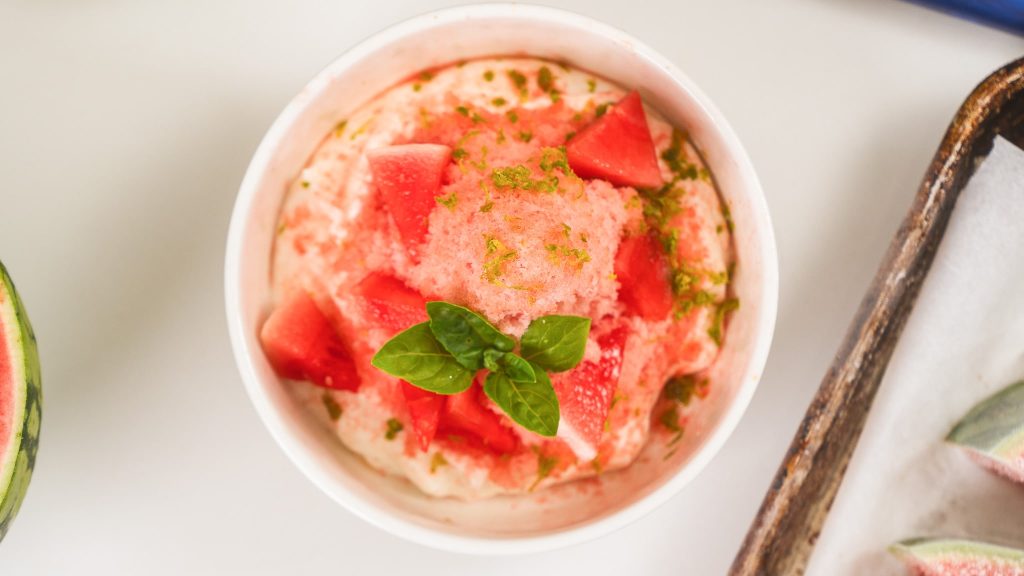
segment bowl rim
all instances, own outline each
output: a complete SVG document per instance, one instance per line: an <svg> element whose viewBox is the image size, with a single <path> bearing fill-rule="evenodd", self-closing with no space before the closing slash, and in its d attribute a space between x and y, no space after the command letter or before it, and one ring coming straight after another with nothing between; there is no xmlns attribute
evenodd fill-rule
<svg viewBox="0 0 1024 576"><path fill-rule="evenodd" d="M763 191L748 155L728 122L697 85L668 59L625 32L607 24L567 10L519 3L468 4L424 13L393 24L361 40L332 61L306 84L279 114L259 144L242 181L230 219L225 258L225 295L227 322L233 354L248 395L263 424L294 465L331 499L376 527L407 540L436 549L475 555L510 555L546 551L578 544L601 537L632 523L664 504L703 471L734 431L751 402L766 363L775 328L778 302L778 259L774 232ZM703 109L735 164L752 207L763 271L758 326L744 378L718 424L688 462L660 486L638 500L603 517L545 535L498 538L445 533L389 513L338 486L294 434L262 389L252 361L254 352L248 344L241 304L241 273L246 233L262 175L271 163L282 138L318 93L327 88L331 78L387 45L413 33L466 20L487 18L510 18L552 21L613 40L654 64L690 95Z"/></svg>

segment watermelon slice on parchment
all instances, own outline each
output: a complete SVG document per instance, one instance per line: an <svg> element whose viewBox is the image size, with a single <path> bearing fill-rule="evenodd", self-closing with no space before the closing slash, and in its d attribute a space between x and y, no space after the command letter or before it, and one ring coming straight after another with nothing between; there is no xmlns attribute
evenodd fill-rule
<svg viewBox="0 0 1024 576"><path fill-rule="evenodd" d="M40 368L35 338L25 310L4 265L0 262L0 541L4 537L19 509L26 492L33 470L38 447L42 397Z"/></svg>
<svg viewBox="0 0 1024 576"><path fill-rule="evenodd" d="M1010 386L978 404L956 425L946 438L947 441L964 449L970 457L986 468L1017 482L1024 483L1024 380Z"/></svg>
<svg viewBox="0 0 1024 576"><path fill-rule="evenodd" d="M1024 576L1024 551L975 541L952 539L915 539L902 542L891 547L890 551L907 565L910 574L914 576Z"/></svg>

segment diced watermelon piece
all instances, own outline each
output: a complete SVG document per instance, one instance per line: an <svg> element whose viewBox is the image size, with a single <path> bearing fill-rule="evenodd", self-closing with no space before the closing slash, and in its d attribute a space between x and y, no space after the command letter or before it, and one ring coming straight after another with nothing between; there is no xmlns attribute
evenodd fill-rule
<svg viewBox="0 0 1024 576"><path fill-rule="evenodd" d="M441 413L445 403L445 396L421 389L402 380L402 391L411 420L411 426L422 451L427 451L436 433Z"/></svg>
<svg viewBox="0 0 1024 576"><path fill-rule="evenodd" d="M461 393L447 396L445 406L438 427L439 432L463 436L476 441L489 450L500 454L514 452L520 443L515 433L503 423L498 415L482 405L482 397L480 385L476 383L467 390Z"/></svg>
<svg viewBox="0 0 1024 576"><path fill-rule="evenodd" d="M392 333L396 333L428 319L425 308L426 300L420 293L407 286L404 282L386 273L372 272L354 287L354 291L362 300L366 316L375 324L385 328Z"/></svg>
<svg viewBox="0 0 1024 576"><path fill-rule="evenodd" d="M598 338L598 344L601 349L601 358L596 362L583 362L571 371L557 375L552 379L555 392L558 398L561 414L558 436L565 440L581 460L592 460L597 454L597 450L620 375L625 345L628 333L626 327L621 326Z"/></svg>
<svg viewBox="0 0 1024 576"><path fill-rule="evenodd" d="M263 348L270 363L279 376L290 379L306 379L321 387L340 390L357 390L360 382L351 354L328 319L309 295L299 290L275 309L263 326L260 335Z"/></svg>
<svg viewBox="0 0 1024 576"><path fill-rule="evenodd" d="M435 198L440 192L444 171L451 159L451 149L447 146L436 144L405 144L384 147L371 150L367 153L374 182L386 208L392 217L406 246L413 250L424 241L428 231L428 218L436 203Z"/></svg>
<svg viewBox="0 0 1024 576"><path fill-rule="evenodd" d="M658 188L663 183L654 146L639 93L634 90L603 115L585 127L566 144L567 159L572 170L580 177L603 179L617 186L629 186L641 188Z"/></svg>
<svg viewBox="0 0 1024 576"><path fill-rule="evenodd" d="M620 285L619 298L625 305L629 313L639 315L645 319L655 321L664 319L672 310L673 302L669 264L659 241L652 233L639 236L631 236L623 239L616 255L614 270Z"/></svg>

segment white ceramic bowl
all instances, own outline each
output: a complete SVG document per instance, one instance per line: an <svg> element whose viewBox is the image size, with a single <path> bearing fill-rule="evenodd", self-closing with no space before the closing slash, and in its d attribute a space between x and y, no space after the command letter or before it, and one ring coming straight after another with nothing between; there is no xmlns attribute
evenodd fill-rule
<svg viewBox="0 0 1024 576"><path fill-rule="evenodd" d="M492 4L447 9L405 21L363 41L328 66L289 103L264 138L241 185L231 223L226 256L226 304L233 349L249 396L274 438L297 466L331 498L378 527L425 545L460 552L485 554L518 553L556 548L598 537L641 517L676 494L705 467L735 427L753 395L765 363L773 331L777 304L777 258L772 229L761 188L745 152L723 117L692 82L663 57L619 30L568 12L528 5ZM647 102L675 124L686 128L704 155L733 214L738 261L733 287L742 304L729 325L725 346L713 370L713 391L690 422L678 451L667 456L661 443L650 443L638 460L624 471L605 474L598 480L566 484L526 496L498 498L474 503L426 497L405 480L379 475L307 414L273 373L256 339L269 302L269 263L278 212L288 185L335 122L392 84L421 69L473 57L526 54L563 61L639 90Z"/></svg>

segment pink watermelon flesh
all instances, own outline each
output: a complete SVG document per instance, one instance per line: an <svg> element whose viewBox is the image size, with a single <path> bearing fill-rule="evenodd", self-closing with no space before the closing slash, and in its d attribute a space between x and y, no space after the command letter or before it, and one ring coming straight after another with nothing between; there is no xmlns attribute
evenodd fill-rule
<svg viewBox="0 0 1024 576"><path fill-rule="evenodd" d="M503 421L502 417L484 406L485 397L482 392L480 382L475 382L467 391L445 397L445 401L436 432L450 435L461 436L484 449L497 454L513 453L519 446L519 438Z"/></svg>
<svg viewBox="0 0 1024 576"><path fill-rule="evenodd" d="M658 188L663 183L654 146L639 93L634 90L604 114L585 127L566 144L567 159L572 170L581 178L595 178L605 180L617 186L628 186L644 188Z"/></svg>
<svg viewBox="0 0 1024 576"><path fill-rule="evenodd" d="M374 183L386 208L391 215L406 246L413 253L424 240L428 232L428 218L436 203L435 199L441 189L444 172L451 159L451 148L437 144L405 144L383 147L367 152Z"/></svg>
<svg viewBox="0 0 1024 576"><path fill-rule="evenodd" d="M971 459L984 468L996 474L1004 477L1018 483L1024 484L1024 451L1018 453L1014 456L1002 455L997 458L989 454L971 449L965 448L968 455Z"/></svg>
<svg viewBox="0 0 1024 576"><path fill-rule="evenodd" d="M625 305L627 313L640 316L647 320L656 321L665 319L671 311L674 304L670 276L670 267L660 243L651 233L624 238L621 242L615 259L614 268L616 276L620 283L619 300Z"/></svg>
<svg viewBox="0 0 1024 576"><path fill-rule="evenodd" d="M561 414L558 435L566 441L581 460L590 460L595 458L619 378L627 333L626 327L619 327L598 339L602 357L596 362L585 361L570 371L553 377L552 382L559 404Z"/></svg>
<svg viewBox="0 0 1024 576"><path fill-rule="evenodd" d="M372 272L354 288L354 292L362 299L365 314L376 324L394 334L428 319L425 308L426 300L420 293L408 287L404 282L386 273Z"/></svg>
<svg viewBox="0 0 1024 576"><path fill-rule="evenodd" d="M340 390L356 390L359 386L359 380L355 365L348 349L328 319L309 295L303 291L294 294L275 309L263 326L260 335L262 346L271 365L280 377L296 380L307 380L321 387Z"/></svg>
<svg viewBox="0 0 1024 576"><path fill-rule="evenodd" d="M910 573L915 576L1024 576L1024 551L984 543L965 540L922 539L903 542L892 547L891 551L905 563Z"/></svg>
<svg viewBox="0 0 1024 576"><path fill-rule="evenodd" d="M417 440L417 444L423 452L427 451L436 434L441 414L445 404L445 397L441 395L416 387L402 380L401 384L403 395L410 418L413 431Z"/></svg>
<svg viewBox="0 0 1024 576"><path fill-rule="evenodd" d="M3 448L9 445L13 431L12 420L14 416L14 397L15 377L7 334L8 327L3 325L3 320L0 316L0 457L3 457ZM0 289L0 301L3 297L3 291ZM3 472L0 468L0 478ZM2 460L0 460L0 467L2 467Z"/></svg>

